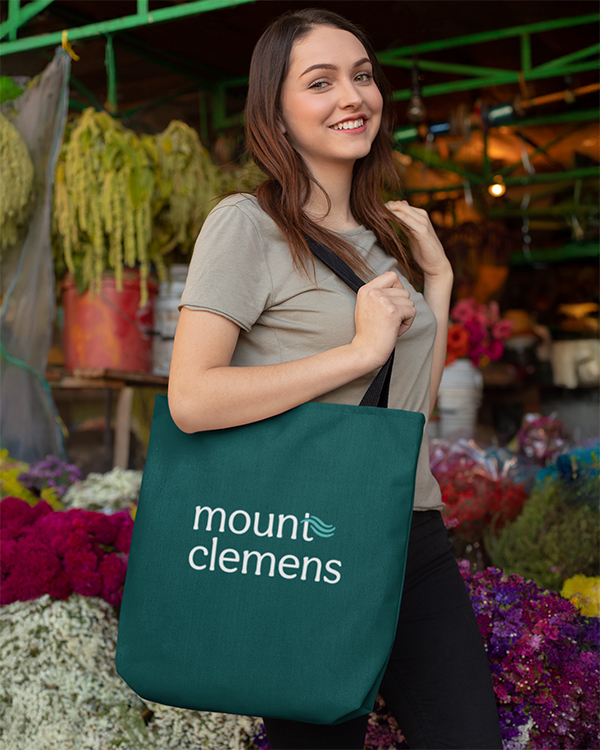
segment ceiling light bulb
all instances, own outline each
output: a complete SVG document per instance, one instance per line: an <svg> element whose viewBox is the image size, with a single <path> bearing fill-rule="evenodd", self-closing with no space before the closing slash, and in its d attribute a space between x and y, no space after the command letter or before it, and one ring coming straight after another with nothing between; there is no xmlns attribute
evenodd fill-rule
<svg viewBox="0 0 600 750"><path fill-rule="evenodd" d="M506 185L503 183L494 183L488 187L488 191L491 195L495 197L499 197L503 195L506 191Z"/></svg>
<svg viewBox="0 0 600 750"><path fill-rule="evenodd" d="M419 95L413 95L411 97L409 106L406 112L406 117L412 122L419 123L424 121L426 116L426 111L424 103L422 99Z"/></svg>

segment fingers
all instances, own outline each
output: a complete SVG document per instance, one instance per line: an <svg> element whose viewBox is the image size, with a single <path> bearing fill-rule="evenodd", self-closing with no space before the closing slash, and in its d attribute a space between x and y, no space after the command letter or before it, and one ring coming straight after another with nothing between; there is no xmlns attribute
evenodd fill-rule
<svg viewBox="0 0 600 750"><path fill-rule="evenodd" d="M417 207L410 206L407 201L391 201L385 204L387 208L391 211L404 227L413 232L421 232L431 226L429 215L425 210Z"/></svg>
<svg viewBox="0 0 600 750"><path fill-rule="evenodd" d="M397 274L391 270L376 277L364 285L361 289L388 288L397 288L404 289L404 288Z"/></svg>

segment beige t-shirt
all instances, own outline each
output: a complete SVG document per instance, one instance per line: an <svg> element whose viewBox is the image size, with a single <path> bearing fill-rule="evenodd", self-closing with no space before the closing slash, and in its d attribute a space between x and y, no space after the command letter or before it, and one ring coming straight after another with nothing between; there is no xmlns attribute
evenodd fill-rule
<svg viewBox="0 0 600 750"><path fill-rule="evenodd" d="M355 334L354 317L356 294L319 260L315 259L317 287L308 275L294 268L289 248L282 233L252 195L236 194L225 199L211 211L197 240L180 306L220 314L237 324L241 329L231 366L252 366L282 363L313 355L351 342ZM380 248L373 232L363 227L339 233L356 248L376 275L392 270L396 272L415 303L416 316L411 328L398 339L389 394L389 407L422 412L428 419L430 398L430 381L433 347L437 326L435 316L423 298L402 274L398 262ZM443 509L440 488L430 471L428 441L425 431L418 464L414 510ZM374 376L375 371L319 397L315 401L358 405Z"/></svg>

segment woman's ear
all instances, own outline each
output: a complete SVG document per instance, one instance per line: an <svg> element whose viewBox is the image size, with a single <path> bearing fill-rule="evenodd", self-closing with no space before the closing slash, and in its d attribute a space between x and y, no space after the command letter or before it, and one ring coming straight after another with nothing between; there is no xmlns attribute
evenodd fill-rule
<svg viewBox="0 0 600 750"><path fill-rule="evenodd" d="M285 126L281 117L277 117L277 125L280 131L283 135L287 135L287 131Z"/></svg>

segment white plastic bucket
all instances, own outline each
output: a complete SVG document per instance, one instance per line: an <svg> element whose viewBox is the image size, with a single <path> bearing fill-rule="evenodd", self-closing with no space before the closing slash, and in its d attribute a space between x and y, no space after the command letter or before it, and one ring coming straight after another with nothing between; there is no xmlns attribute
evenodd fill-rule
<svg viewBox="0 0 600 750"><path fill-rule="evenodd" d="M439 437L446 437L459 434L473 436L476 428L478 411L482 401L483 385L483 378L481 372L467 359L458 359L444 369L439 389L437 402L439 415Z"/></svg>
<svg viewBox="0 0 600 750"><path fill-rule="evenodd" d="M160 283L159 294L156 299L154 309L154 328L157 333L154 337L153 344L153 373L157 375L168 376L169 374L172 355L174 338L179 316L178 306L185 286L185 282L189 266L182 264L172 266L170 280Z"/></svg>

